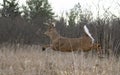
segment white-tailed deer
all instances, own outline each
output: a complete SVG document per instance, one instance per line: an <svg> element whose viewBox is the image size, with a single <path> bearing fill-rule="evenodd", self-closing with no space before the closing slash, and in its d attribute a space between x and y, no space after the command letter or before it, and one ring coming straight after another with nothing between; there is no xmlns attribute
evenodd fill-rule
<svg viewBox="0 0 120 75"><path fill-rule="evenodd" d="M51 40L51 44L49 45L47 45L43 46L43 50L44 50L48 47L51 47L52 49L57 51L68 52L80 50L85 51L89 51L94 49L99 50L101 49L101 46L99 44L95 43L94 44L94 39L93 38L89 32L88 27L87 29L86 24L84 27L85 33L82 37L76 38L69 38L61 36L57 31L53 24L50 24L47 30L44 34L48 36L48 38L49 36Z"/></svg>

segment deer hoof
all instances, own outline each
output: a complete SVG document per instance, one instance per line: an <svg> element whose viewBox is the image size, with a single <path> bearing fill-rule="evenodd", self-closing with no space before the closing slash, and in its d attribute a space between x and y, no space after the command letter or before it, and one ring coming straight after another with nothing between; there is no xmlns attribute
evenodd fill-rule
<svg viewBox="0 0 120 75"><path fill-rule="evenodd" d="M47 49L44 47L42 47L42 51L45 51Z"/></svg>

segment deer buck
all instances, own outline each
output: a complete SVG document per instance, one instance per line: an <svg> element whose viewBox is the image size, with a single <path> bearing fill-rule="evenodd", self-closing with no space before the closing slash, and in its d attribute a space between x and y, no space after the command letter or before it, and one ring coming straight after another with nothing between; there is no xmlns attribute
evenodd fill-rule
<svg viewBox="0 0 120 75"><path fill-rule="evenodd" d="M68 52L75 51L85 51L83 52L89 51L95 49L99 51L101 48L100 44L96 43L94 43L94 39L89 32L88 27L87 29L86 24L84 27L85 33L82 37L76 38L69 38L61 36L57 31L54 25L55 24L50 24L48 27L47 31L43 34L47 35L51 40L51 44L43 46L44 47L41 49L45 50L48 46L49 47L56 51Z"/></svg>

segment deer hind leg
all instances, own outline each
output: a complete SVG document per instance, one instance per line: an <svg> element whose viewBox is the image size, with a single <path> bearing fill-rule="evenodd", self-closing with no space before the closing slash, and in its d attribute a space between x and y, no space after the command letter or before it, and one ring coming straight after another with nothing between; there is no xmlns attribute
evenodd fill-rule
<svg viewBox="0 0 120 75"><path fill-rule="evenodd" d="M102 49L100 44L95 45L98 47L96 48L98 57L103 58L103 49Z"/></svg>
<svg viewBox="0 0 120 75"><path fill-rule="evenodd" d="M98 43L97 48L97 54L100 55L102 54L102 49L100 45Z"/></svg>

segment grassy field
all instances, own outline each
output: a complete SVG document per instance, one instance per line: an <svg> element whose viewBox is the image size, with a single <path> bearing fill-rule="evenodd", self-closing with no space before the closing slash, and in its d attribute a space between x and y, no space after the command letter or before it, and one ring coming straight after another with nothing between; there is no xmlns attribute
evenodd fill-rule
<svg viewBox="0 0 120 75"><path fill-rule="evenodd" d="M78 52L72 53L66 53L50 50L52 49L47 49L46 51L42 51L40 46L31 45L33 46L23 46L25 47L19 46L4 46L0 47L0 75L120 75L120 60L115 58L114 56L110 56L110 59L104 58L101 59L96 56L92 56L89 52L88 58L84 57L84 53L76 53Z"/></svg>

